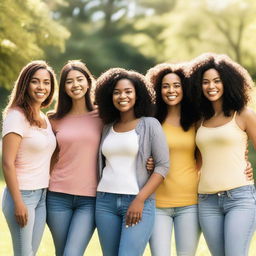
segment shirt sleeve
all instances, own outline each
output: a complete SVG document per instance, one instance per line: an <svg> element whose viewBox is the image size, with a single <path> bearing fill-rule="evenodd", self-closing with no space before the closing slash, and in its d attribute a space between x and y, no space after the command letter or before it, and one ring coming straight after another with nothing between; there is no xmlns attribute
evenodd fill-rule
<svg viewBox="0 0 256 256"><path fill-rule="evenodd" d="M7 114L3 121L2 133L2 137L10 133L15 133L23 137L28 127L28 121L27 121L25 116L22 112L18 110L10 109Z"/></svg>
<svg viewBox="0 0 256 256"><path fill-rule="evenodd" d="M158 173L164 177L166 177L167 174L169 170L169 149L167 144L167 140L161 125L155 118L151 118L151 138L152 156L154 160L155 165L154 172Z"/></svg>

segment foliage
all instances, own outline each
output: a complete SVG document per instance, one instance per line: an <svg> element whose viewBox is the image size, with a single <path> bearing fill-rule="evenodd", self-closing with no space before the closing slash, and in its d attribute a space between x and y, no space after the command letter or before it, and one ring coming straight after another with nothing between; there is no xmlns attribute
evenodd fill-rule
<svg viewBox="0 0 256 256"><path fill-rule="evenodd" d="M52 47L60 51L64 51L65 49L64 45L65 39L69 37L69 32L64 27L52 20L48 6L43 1L37 0L1 0L0 5L0 83L0 87L11 88L14 80L19 72L20 68L33 59L44 58L44 47Z"/></svg>

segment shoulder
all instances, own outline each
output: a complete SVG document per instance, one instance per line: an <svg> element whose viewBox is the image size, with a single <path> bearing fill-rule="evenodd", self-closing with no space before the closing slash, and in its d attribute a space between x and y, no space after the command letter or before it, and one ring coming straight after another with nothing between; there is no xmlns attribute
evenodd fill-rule
<svg viewBox="0 0 256 256"><path fill-rule="evenodd" d="M248 123L248 120L250 123L250 120L255 120L256 118L256 114L254 110L248 107L245 107L238 115L238 120L239 120L243 122Z"/></svg>
<svg viewBox="0 0 256 256"><path fill-rule="evenodd" d="M143 122L147 125L154 127L155 126L159 127L160 126L161 128L161 124L160 123L156 118L152 117L143 117L141 118L142 122Z"/></svg>
<svg viewBox="0 0 256 256"><path fill-rule="evenodd" d="M9 121L9 120L12 121L14 120L19 121L26 121L26 118L24 113L22 109L18 108L10 108L6 114L6 117L5 115L4 120Z"/></svg>

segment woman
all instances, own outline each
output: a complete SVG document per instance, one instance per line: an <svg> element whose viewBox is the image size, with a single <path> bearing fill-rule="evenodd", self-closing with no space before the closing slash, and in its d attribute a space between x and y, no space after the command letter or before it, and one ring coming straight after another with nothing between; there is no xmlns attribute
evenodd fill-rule
<svg viewBox="0 0 256 256"><path fill-rule="evenodd" d="M170 152L170 170L166 178L156 191L156 215L154 228L150 241L151 252L153 256L167 256L171 255L171 240L173 226L175 231L175 236L177 255L190 256L195 255L200 234L200 230L198 218L197 195L198 177L199 179L195 158L195 123L199 117L198 113L188 98L187 94L188 88L188 79L186 79L184 69L186 65L176 64L159 64L148 71L146 76L152 83L156 92L156 112L155 116L161 124L165 133Z"/></svg>
<svg viewBox="0 0 256 256"><path fill-rule="evenodd" d="M55 77L53 70L43 61L32 61L22 69L13 89L9 102L4 112L2 137L3 137L2 151L3 161L3 171L7 187L4 192L3 199L3 211L11 233L14 255L25 256L36 255L44 230L46 217L45 196L49 181L50 160L56 146L56 141L49 122L47 118L41 111L42 108L46 107L51 103L54 91Z"/></svg>
<svg viewBox="0 0 256 256"><path fill-rule="evenodd" d="M165 137L158 121L154 118L146 117L151 115L152 103L144 77L136 72L117 68L113 68L102 74L97 81L96 98L99 108L99 114L105 124L102 135L99 153L99 171L100 181L97 189L96 210L96 223L103 254L105 256L119 256L130 255L137 256L142 255L151 234L154 222L155 206L152 194L163 180L168 170L169 164L169 155ZM148 158L152 154L155 160L155 166L152 176L148 173L145 166Z"/></svg>
<svg viewBox="0 0 256 256"><path fill-rule="evenodd" d="M60 80L59 93L56 111L49 116L57 141L58 146L53 159L53 166L51 174L49 189L47 196L47 222L53 237L56 253L57 256L68 255L83 255L94 231L95 227L94 213L95 209L95 201L97 182L97 173L96 169L98 148L102 129L102 123L93 109L93 107L90 95L92 84L94 80L90 72L85 65L85 64L79 61L69 61L63 68L60 75Z"/></svg>
<svg viewBox="0 0 256 256"><path fill-rule="evenodd" d="M197 132L196 139L196 143L202 155L202 166L200 170L201 174L198 191L199 193L199 220L208 246L213 256L243 256L248 255L248 251L251 239L256 226L256 195L253 181L248 181L243 174L246 164L244 157L248 136L256 147L256 134L255 130L256 122L256 114L251 110L246 107L248 100L248 90L252 84L251 78L246 70L225 55L207 54L197 58L192 66L192 82L195 87L194 94L194 98L200 103L203 119Z"/></svg>

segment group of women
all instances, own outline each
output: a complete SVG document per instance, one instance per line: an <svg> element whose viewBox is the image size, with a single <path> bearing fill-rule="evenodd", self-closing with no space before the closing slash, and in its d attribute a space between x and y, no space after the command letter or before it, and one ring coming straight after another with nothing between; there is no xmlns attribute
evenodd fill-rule
<svg viewBox="0 0 256 256"><path fill-rule="evenodd" d="M253 84L250 76L245 69L224 55L214 54L204 54L187 63L175 64L160 64L150 69L145 76L133 71L117 68L110 68L96 80L95 98L92 91L95 81L85 64L79 61L69 61L63 68L60 75L59 92L55 110L46 116L40 111L51 103L55 86L55 76L53 70L43 61L33 61L23 68L14 87L3 117L3 170L7 186L3 196L3 211L11 233L14 255L35 256L47 221L54 241L56 255L83 255L94 231L97 226L103 256L142 256L148 241L153 256L170 256L172 231L174 226L177 256L195 256L201 228L212 256L246 256L256 225L256 192L246 158L247 142L249 137L256 148L256 114L246 106L249 99L249 91Z"/></svg>

